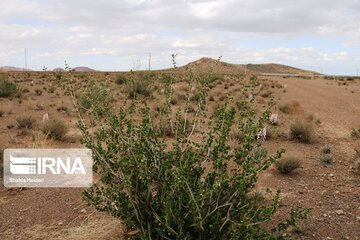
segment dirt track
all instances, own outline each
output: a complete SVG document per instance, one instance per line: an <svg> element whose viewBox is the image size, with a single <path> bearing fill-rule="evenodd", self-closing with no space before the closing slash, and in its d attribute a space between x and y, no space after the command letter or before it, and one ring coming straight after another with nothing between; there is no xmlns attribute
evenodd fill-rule
<svg viewBox="0 0 360 240"><path fill-rule="evenodd" d="M360 88L359 84L355 84L349 83L350 86L339 86L337 81L333 80L316 79L306 80L308 79L278 78L277 80L283 84L288 85L288 90L290 94L286 95L287 101L295 100L299 102L306 110L322 120L326 136L332 139L336 138L348 138L350 129L354 127L360 127Z"/></svg>

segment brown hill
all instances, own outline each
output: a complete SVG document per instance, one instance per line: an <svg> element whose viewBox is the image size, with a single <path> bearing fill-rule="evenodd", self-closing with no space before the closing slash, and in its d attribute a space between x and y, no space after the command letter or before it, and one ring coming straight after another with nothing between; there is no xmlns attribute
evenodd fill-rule
<svg viewBox="0 0 360 240"><path fill-rule="evenodd" d="M76 72L93 72L97 71L93 69L88 67L82 66L78 66L80 67L76 67L72 69Z"/></svg>
<svg viewBox="0 0 360 240"><path fill-rule="evenodd" d="M205 57L190 63L180 68L185 68L190 69L194 71L201 72L205 72L209 70L209 69L213 69L216 73L228 74L241 73L245 73L245 71L250 74L262 74L266 73L275 74L318 74L318 73L284 65L272 63L266 64L233 64L224 62L209 58Z"/></svg>
<svg viewBox="0 0 360 240"><path fill-rule="evenodd" d="M268 63L270 64L247 64L246 67L248 70L260 73L268 73L275 74L273 73L284 74L318 74L318 73L313 71L309 71L293 67L285 65L278 64L272 63Z"/></svg>
<svg viewBox="0 0 360 240"><path fill-rule="evenodd" d="M25 71L33 71L30 69L21 68L17 67L7 66L4 66L0 67L0 72L10 72Z"/></svg>

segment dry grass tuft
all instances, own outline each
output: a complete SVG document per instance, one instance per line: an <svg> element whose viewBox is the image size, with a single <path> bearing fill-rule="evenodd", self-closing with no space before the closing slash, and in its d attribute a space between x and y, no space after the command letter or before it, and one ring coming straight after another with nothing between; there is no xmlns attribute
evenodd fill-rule
<svg viewBox="0 0 360 240"><path fill-rule="evenodd" d="M297 158L293 157L289 157L287 158L283 158L276 162L275 165L278 171L283 174L288 174L290 173L301 166L301 161Z"/></svg>
<svg viewBox="0 0 360 240"><path fill-rule="evenodd" d="M315 138L313 129L311 125L310 124L300 120L296 120L295 122L291 124L290 129L290 139L295 140L302 143L310 143L314 142Z"/></svg>

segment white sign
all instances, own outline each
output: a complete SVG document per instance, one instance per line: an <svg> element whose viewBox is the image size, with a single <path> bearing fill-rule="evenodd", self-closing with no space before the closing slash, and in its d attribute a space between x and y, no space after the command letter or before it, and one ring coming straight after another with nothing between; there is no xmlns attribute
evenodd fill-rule
<svg viewBox="0 0 360 240"><path fill-rule="evenodd" d="M7 187L90 187L92 184L92 154L90 149L6 149L4 152L4 186Z"/></svg>

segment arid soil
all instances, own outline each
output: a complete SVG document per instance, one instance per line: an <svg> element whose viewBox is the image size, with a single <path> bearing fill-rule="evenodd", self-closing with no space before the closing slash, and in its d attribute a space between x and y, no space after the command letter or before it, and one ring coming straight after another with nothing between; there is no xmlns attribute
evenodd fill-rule
<svg viewBox="0 0 360 240"><path fill-rule="evenodd" d="M258 76L262 85L269 85L268 89L274 96L276 107L273 111L279 113L279 124L273 128L273 136L264 142L271 154L280 148L286 149L285 156L296 156L302 161L302 167L287 175L282 175L273 167L262 173L257 190L262 191L268 187L281 190L281 196L283 207L280 211L281 215L288 213L292 207L306 207L311 209L311 214L308 219L302 222L301 229L297 229L296 235L301 239L360 239L360 174L354 168L354 148L360 147L360 139L349 136L352 128L360 129L360 79L350 81L319 78L292 78ZM1 186L0 191L0 239L125 239L126 229L119 220L97 211L82 200L81 189L7 189ZM80 132L76 127L76 115L69 99L58 86L52 94L48 91L52 81L47 81L48 76L41 73L19 74L10 75L10 80L23 79L17 83L30 91L19 98L0 98L0 110L4 111L4 115L0 118L0 149L27 147L45 147L49 148L64 147L80 147ZM16 127L16 117L22 115L34 117L40 126L43 112L49 112L50 118L58 118L65 122L70 128L65 139L60 141L46 139L38 129L24 131ZM316 138L311 144L299 143L288 139L289 127L296 119L302 119L313 126ZM216 100L210 103L213 107L220 101L219 96L228 88L235 91L242 88L238 83L243 76L232 75L222 79L211 91ZM106 75L102 73L86 73L79 75L78 81L85 77L102 79L113 86L115 92L120 87L114 84L114 74ZM324 164L320 160L324 146L330 146L334 163ZM285 113L279 110L280 105L297 103L296 111L289 113ZM268 100L268 96L258 97L257 102L259 106L265 105ZM42 94L36 94L34 89L40 89ZM122 96L120 89L116 96ZM179 86L176 91L181 91ZM156 106L155 100L152 106Z"/></svg>

